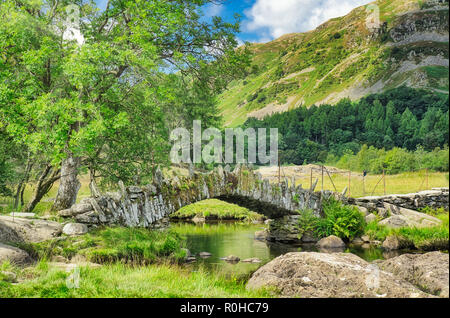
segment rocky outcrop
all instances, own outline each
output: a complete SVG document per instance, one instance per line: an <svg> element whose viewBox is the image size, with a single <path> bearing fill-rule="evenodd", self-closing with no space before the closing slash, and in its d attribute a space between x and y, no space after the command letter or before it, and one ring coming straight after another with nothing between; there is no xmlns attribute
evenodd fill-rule
<svg viewBox="0 0 450 318"><path fill-rule="evenodd" d="M331 254L311 252L294 252L280 256L258 269L252 276L247 285L247 289L256 289L264 287L272 287L279 291L282 297L297 297L314 298L318 297L333 298L371 297L376 298L402 298L433 297L406 281L395 276L391 273L381 270L375 265L367 262L352 253L335 253Z"/></svg>
<svg viewBox="0 0 450 318"><path fill-rule="evenodd" d="M62 226L60 223L46 220L37 219L19 218L8 216L0 216L0 242L32 242L34 243L48 240L60 235L62 231Z"/></svg>
<svg viewBox="0 0 450 318"><path fill-rule="evenodd" d="M449 37L448 32L449 23L448 12L448 5L440 8L439 7L432 10L424 10L406 13L399 17L396 26L390 30L389 34L394 43L398 45L427 41L440 42L448 42Z"/></svg>
<svg viewBox="0 0 450 318"><path fill-rule="evenodd" d="M396 276L406 280L425 292L441 297L449 298L449 254L437 251L424 254L404 254L381 262L377 262L377 265L384 270L392 273Z"/></svg>
<svg viewBox="0 0 450 318"><path fill-rule="evenodd" d="M4 261L8 261L16 265L23 265L28 263L32 260L31 259L27 252L24 251L16 247L15 247L1 243L0 244L0 263L1 265Z"/></svg>

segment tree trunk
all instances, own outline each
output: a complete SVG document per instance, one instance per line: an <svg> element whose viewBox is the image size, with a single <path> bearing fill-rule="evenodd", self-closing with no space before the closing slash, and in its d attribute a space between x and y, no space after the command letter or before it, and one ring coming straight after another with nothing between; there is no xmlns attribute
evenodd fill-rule
<svg viewBox="0 0 450 318"><path fill-rule="evenodd" d="M29 177L33 164L30 159L30 155L28 153L28 157L26 167L23 178L20 181L17 187L16 193L15 196L14 207L15 211L17 209L19 205L19 200L22 208L24 205L23 199L23 195L27 182L29 181Z"/></svg>
<svg viewBox="0 0 450 318"><path fill-rule="evenodd" d="M44 195L48 193L55 181L59 180L59 169L54 169L51 165L47 165L44 169L37 182L35 190L30 200L27 204L23 211L28 212L32 212L36 205L40 202Z"/></svg>
<svg viewBox="0 0 450 318"><path fill-rule="evenodd" d="M61 165L61 177L57 195L54 203L52 209L53 211L57 211L70 208L76 201L77 195L81 185L77 177L78 175L78 169L81 162L80 158L77 158L70 154L66 159L64 159Z"/></svg>

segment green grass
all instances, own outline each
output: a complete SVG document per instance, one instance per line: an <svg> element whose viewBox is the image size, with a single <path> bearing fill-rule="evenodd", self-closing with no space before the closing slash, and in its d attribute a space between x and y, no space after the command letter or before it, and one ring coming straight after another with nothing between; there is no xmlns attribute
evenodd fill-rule
<svg viewBox="0 0 450 318"><path fill-rule="evenodd" d="M434 215L442 221L442 225L426 228L407 227L395 229L390 229L385 226L379 225L374 221L366 225L365 229L365 233L372 239L380 241L384 241L388 235L395 235L401 240L403 245L420 250L448 250L449 232L449 213L444 213L436 214L434 211L428 214Z"/></svg>
<svg viewBox="0 0 450 318"><path fill-rule="evenodd" d="M233 204L214 199L208 199L184 207L169 216L172 218L179 219L190 219L194 217L205 217L206 219L225 220L244 220L249 221L262 219L261 215L246 208Z"/></svg>
<svg viewBox="0 0 450 318"><path fill-rule="evenodd" d="M324 190L330 190L334 191L334 185L338 192L342 192L347 186L347 195L357 198L358 197L374 195L384 195L384 183L386 186L386 194L399 194L412 193L437 187L449 187L448 172L429 172L427 177L426 171L408 172L392 175L385 175L385 184L382 179L382 175L369 174L364 179L360 173L353 172L350 181L350 191L349 188L349 181L348 172L331 174L332 183L329 177L325 174L323 181L324 183ZM303 175L296 176L296 185L302 184L304 187L310 187L310 176L308 172ZM321 190L322 181L320 172L314 172L313 177L313 183L316 178L319 179L315 190Z"/></svg>
<svg viewBox="0 0 450 318"><path fill-rule="evenodd" d="M165 264L135 267L118 263L106 265L95 269L84 267L80 267L79 288L68 288L66 281L71 274L51 266L45 262L40 262L37 266L25 270L13 269L21 279L25 277L29 279L19 284L14 285L0 280L0 298L13 297L17 298L24 297L58 298L73 297L129 297L133 298L138 297L187 297L271 297L277 295L272 291L267 290L253 291L246 291L245 286L248 276L242 277L227 277L210 273L202 269L192 272L188 269L184 269L178 266Z"/></svg>
<svg viewBox="0 0 450 318"><path fill-rule="evenodd" d="M134 264L148 264L160 262L180 263L184 258L186 253L183 249L185 242L184 238L180 235L172 231L166 230L151 230L140 228L108 227L93 230L81 237L66 237L62 240L54 240L37 243L19 243L15 245L27 251L36 259L51 259L52 256L59 255L70 258L78 254L85 256L89 261L99 263L112 263L117 261Z"/></svg>

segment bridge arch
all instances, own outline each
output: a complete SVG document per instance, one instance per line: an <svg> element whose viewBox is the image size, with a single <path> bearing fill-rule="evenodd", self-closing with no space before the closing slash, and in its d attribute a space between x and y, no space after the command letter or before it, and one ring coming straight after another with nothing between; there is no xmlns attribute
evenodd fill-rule
<svg viewBox="0 0 450 318"><path fill-rule="evenodd" d="M321 203L324 198L334 194L329 191L315 192L311 189L304 189L300 186L290 185L287 179L280 184L272 184L266 179L262 180L261 175L244 166L239 165L232 171L224 170L221 166L208 173L200 173L196 172L186 177L175 177L166 180L159 169L155 174L153 183L142 187L134 186L126 187L119 182L120 192L110 192L94 197L83 199L81 203L74 205L70 209L59 211L60 216L71 216L81 223L110 225L115 224L131 227L146 227L178 210L183 207L206 199L215 198L242 206L264 215L269 218L276 218L291 214L296 214L298 210L309 209L319 216L321 212Z"/></svg>

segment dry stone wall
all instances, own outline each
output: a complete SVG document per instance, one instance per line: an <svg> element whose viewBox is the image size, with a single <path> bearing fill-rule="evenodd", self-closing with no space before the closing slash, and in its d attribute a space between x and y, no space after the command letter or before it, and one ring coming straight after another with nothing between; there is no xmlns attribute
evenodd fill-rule
<svg viewBox="0 0 450 318"><path fill-rule="evenodd" d="M369 210L375 211L384 207L384 203L392 204L396 206L408 209L416 210L427 207L436 208L443 208L448 211L449 207L449 188L434 188L431 190L423 191L415 193L405 194L398 194L382 196L370 196L353 199L353 198L346 199L348 203L353 204L367 208Z"/></svg>

